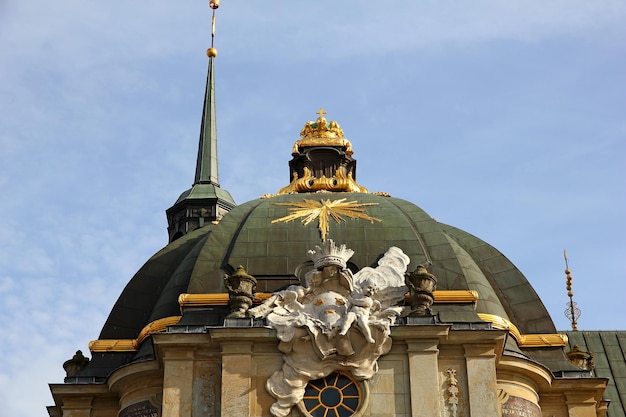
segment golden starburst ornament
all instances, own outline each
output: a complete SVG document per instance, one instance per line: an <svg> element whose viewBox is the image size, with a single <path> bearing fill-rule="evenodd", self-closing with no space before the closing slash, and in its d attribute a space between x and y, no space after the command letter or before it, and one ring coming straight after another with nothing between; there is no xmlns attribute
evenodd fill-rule
<svg viewBox="0 0 626 417"><path fill-rule="evenodd" d="M320 219L318 225L321 235L322 241L325 241L330 228L330 219L332 218L336 223L340 223L346 219L343 216L354 219L360 219L372 222L376 221L380 223L381 219L375 218L368 215L363 207L368 206L377 205L377 203L358 203L355 201L348 201L347 203L345 198L332 201L323 199L319 201L306 199L302 202L288 203L275 203L275 205L290 206L291 214L274 220L273 219L272 223L292 221L296 219L302 218L301 223L306 226L316 219Z"/></svg>

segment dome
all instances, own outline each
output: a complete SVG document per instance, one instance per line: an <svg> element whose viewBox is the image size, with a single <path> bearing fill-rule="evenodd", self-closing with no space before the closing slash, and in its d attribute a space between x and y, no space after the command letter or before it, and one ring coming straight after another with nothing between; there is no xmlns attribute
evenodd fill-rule
<svg viewBox="0 0 626 417"><path fill-rule="evenodd" d="M229 198L190 199L185 194L167 211L169 219L178 218L176 228L170 223L170 234L176 229L176 238L147 262L127 285L113 309L100 335L100 339L135 339L156 321L180 316L179 295L184 294L227 294L223 277L241 266L257 280L256 292L271 293L304 282L304 275L314 267L307 252L331 239L355 252L347 265L354 273L365 267L374 267L389 247L397 246L410 258L409 272L424 264L436 278L438 290L470 290L479 296L470 316L478 322L480 313L517 326L517 331L527 334L555 334L555 327L541 300L521 272L497 249L467 232L439 222L413 203L381 193L371 193L356 182L356 162L352 145L343 135L343 131L336 121L327 121L321 108L316 121L306 123L293 147L290 167L292 182L274 195L270 195L236 206L226 191L219 188L216 177L207 185L198 180L194 187L209 186ZM221 325L229 310L224 306L214 305L204 311L204 325ZM459 306L439 305L435 310L442 320L459 318ZM204 209L204 204L213 204L213 208ZM213 172L209 166L204 171Z"/></svg>
<svg viewBox="0 0 626 417"><path fill-rule="evenodd" d="M367 193L338 192L334 193L304 193L279 195L250 201L233 209L221 221L212 223L182 237L155 254L137 273L122 293L100 335L101 339L135 338L147 324L159 319L180 314L179 294L226 293L222 276L232 273L239 264L258 280L257 292L272 292L299 281L313 265L306 252L323 242L319 217L306 224L301 220L317 207L332 206L339 220L334 220L331 213L326 238L344 244L355 252L348 266L355 271L374 264L390 246L397 246L410 257L409 271L426 262L433 264L428 268L438 279L437 290L475 290L479 295L475 312L499 316L514 323L522 333L555 333L555 329L547 311L526 278L507 258L491 245L460 229L438 222L413 203L401 199ZM295 214L304 216L289 221L288 215ZM300 209L304 202L312 208ZM350 218L356 212L360 217Z"/></svg>

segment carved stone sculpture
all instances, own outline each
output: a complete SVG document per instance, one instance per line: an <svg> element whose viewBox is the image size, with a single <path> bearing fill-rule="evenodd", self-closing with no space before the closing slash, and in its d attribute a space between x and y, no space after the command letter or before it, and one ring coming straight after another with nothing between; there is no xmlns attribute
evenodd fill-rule
<svg viewBox="0 0 626 417"><path fill-rule="evenodd" d="M457 373L455 369L450 368L445 371L448 376L448 386L446 390L447 392L447 401L450 411L450 417L457 417L458 408L459 402L459 392L458 381L456 377Z"/></svg>
<svg viewBox="0 0 626 417"><path fill-rule="evenodd" d="M275 329L280 342L279 349L284 353L282 369L274 373L266 383L267 391L277 399L270 409L273 416L283 417L289 414L293 406L302 401L307 383L338 371L350 372L357 380L370 379L378 370L377 359L391 349L390 327L403 308L398 306L407 290L404 279L409 259L400 248L391 247L379 261L376 268L366 267L354 274L345 265L354 252L343 245L338 247L330 239L308 252L316 268L305 275L305 286L293 286L276 293L263 304L248 311L249 315L255 317L265 317L268 325Z"/></svg>
<svg viewBox="0 0 626 417"><path fill-rule="evenodd" d="M247 312L253 301L257 282L257 279L247 273L243 266L238 266L234 274L224 276L224 283L229 295L229 299L228 303L231 312L226 318L245 318Z"/></svg>
<svg viewBox="0 0 626 417"><path fill-rule="evenodd" d="M411 291L411 296L409 302L412 310L411 315L418 315L423 316L432 314L430 307L434 301L434 292L436 288L437 280L435 276L427 271L425 266L420 264L411 274L407 274L406 279L406 283Z"/></svg>

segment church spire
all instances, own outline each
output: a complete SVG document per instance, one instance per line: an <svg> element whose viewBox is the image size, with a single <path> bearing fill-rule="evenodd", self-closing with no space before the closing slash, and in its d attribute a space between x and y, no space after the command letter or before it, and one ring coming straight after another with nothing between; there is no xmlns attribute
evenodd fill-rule
<svg viewBox="0 0 626 417"><path fill-rule="evenodd" d="M202 117L197 161L194 184L211 184L219 186L218 173L217 146L216 114L215 109L215 89L214 66L214 60L217 55L217 51L214 47L215 27L215 11L219 6L219 1L214 0L210 2L210 6L213 11L212 20L211 47L206 51L209 58L208 70Z"/></svg>
<svg viewBox="0 0 626 417"><path fill-rule="evenodd" d="M197 160L194 184L212 184L219 187L218 172L217 147L217 137L215 107L215 90L214 67L214 56L209 56L209 63L204 103L202 117Z"/></svg>
<svg viewBox="0 0 626 417"><path fill-rule="evenodd" d="M174 205L167 210L169 242L173 241L196 229L200 228L212 222L217 222L236 205L230 194L220 187L218 177L217 139L215 103L215 87L214 60L217 55L217 50L213 47L215 31L215 11L219 6L219 0L212 0L209 5L213 11L212 20L211 46L207 51L209 62L202 116L197 161L194 182L190 189L182 193Z"/></svg>

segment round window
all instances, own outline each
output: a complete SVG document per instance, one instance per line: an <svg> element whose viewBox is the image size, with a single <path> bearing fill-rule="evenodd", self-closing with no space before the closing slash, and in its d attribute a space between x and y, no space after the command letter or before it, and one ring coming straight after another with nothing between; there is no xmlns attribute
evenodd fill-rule
<svg viewBox="0 0 626 417"><path fill-rule="evenodd" d="M301 404L308 414L313 417L345 417L356 416L358 411L362 408L363 402L363 392L362 385L347 374L337 372L331 374L324 378L309 382L305 390L305 394Z"/></svg>

